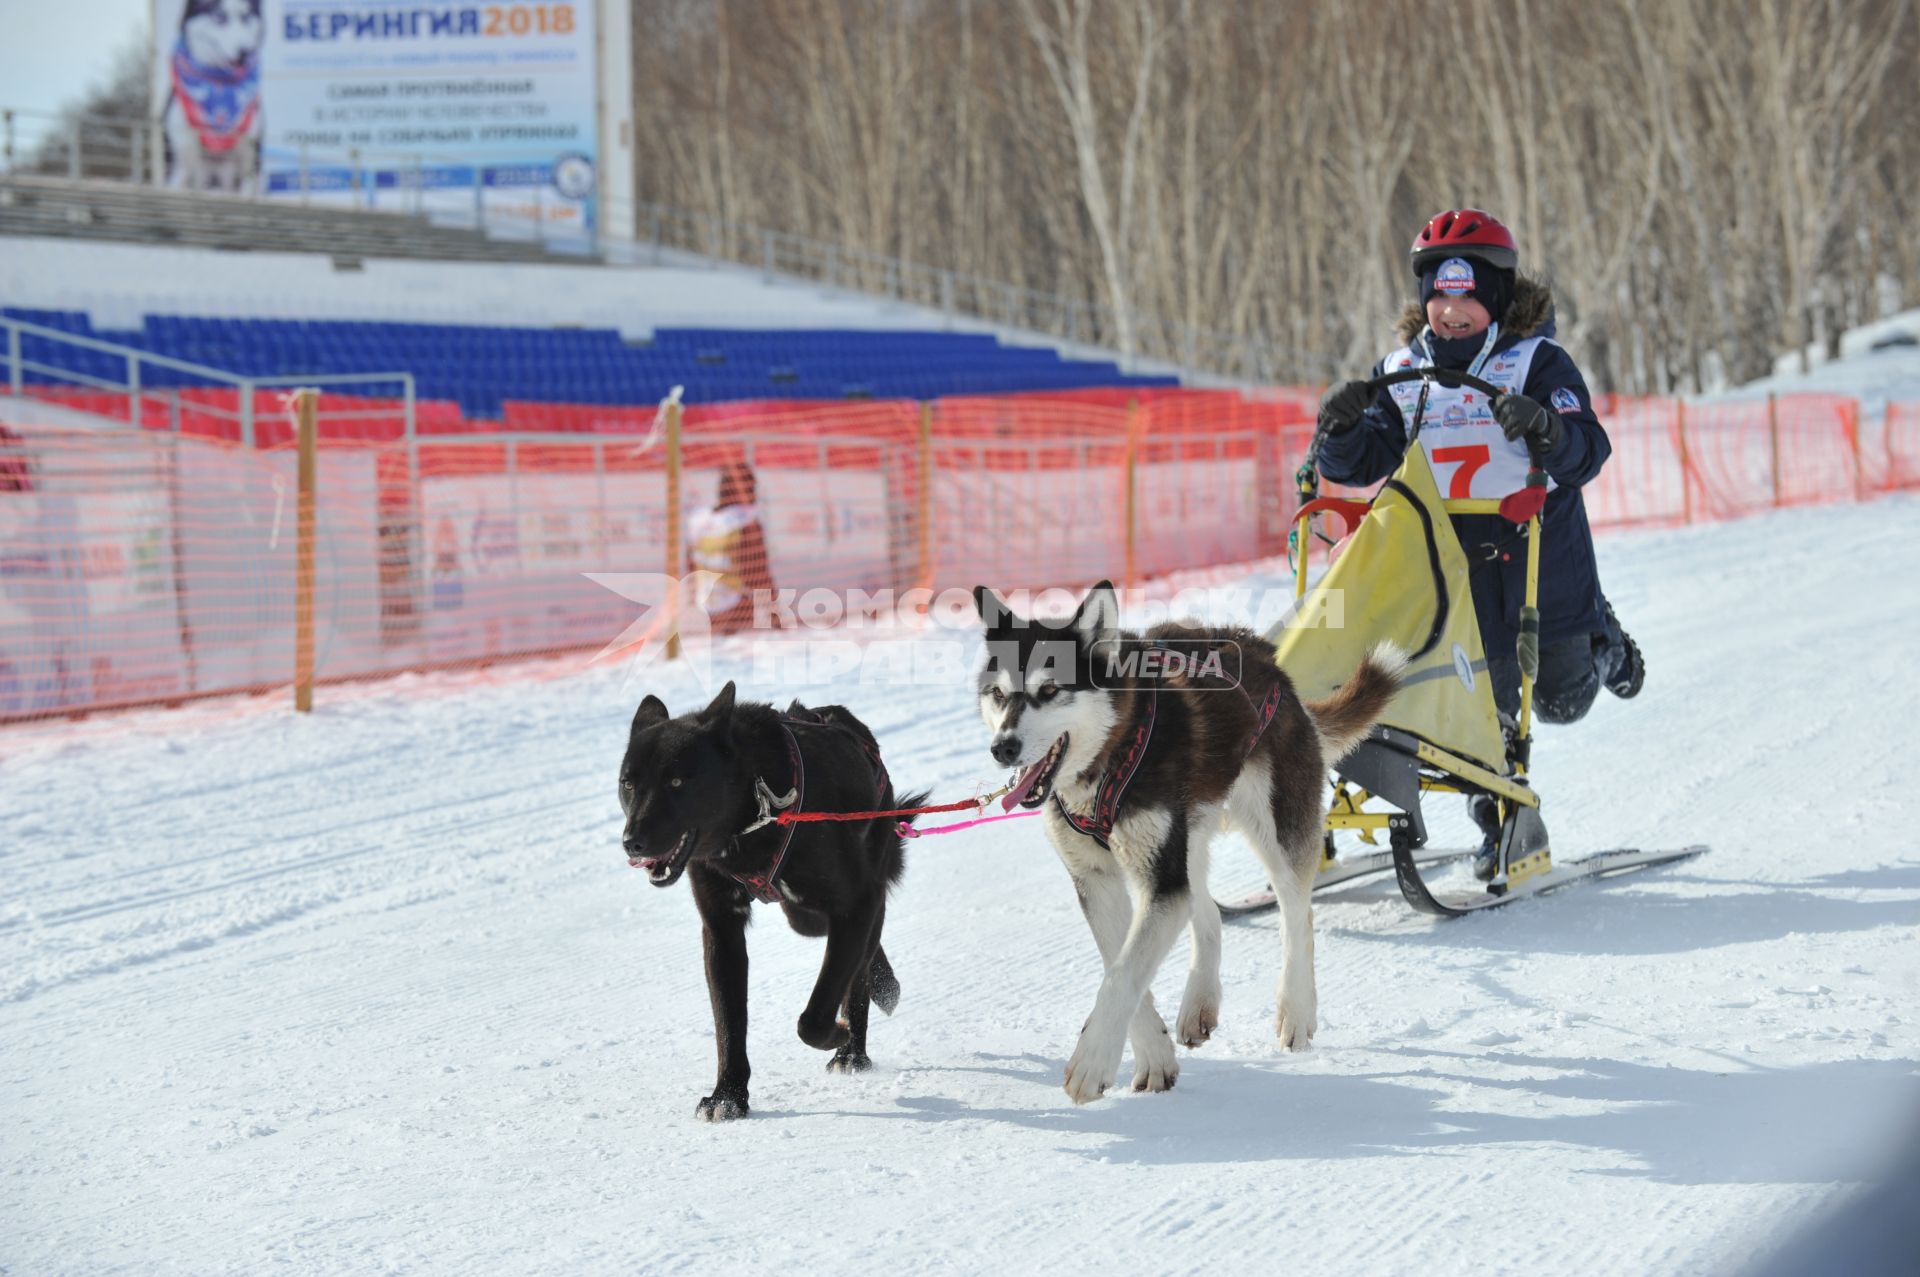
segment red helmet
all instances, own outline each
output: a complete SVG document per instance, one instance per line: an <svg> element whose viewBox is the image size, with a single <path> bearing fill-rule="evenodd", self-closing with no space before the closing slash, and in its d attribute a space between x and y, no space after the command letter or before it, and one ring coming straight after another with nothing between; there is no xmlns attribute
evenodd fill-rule
<svg viewBox="0 0 1920 1277"><path fill-rule="evenodd" d="M1516 270L1518 259L1517 245L1510 231L1492 215L1482 210L1469 208L1442 212L1431 218L1415 238L1410 248L1412 272L1419 277L1436 261L1452 256L1476 257L1499 269Z"/></svg>

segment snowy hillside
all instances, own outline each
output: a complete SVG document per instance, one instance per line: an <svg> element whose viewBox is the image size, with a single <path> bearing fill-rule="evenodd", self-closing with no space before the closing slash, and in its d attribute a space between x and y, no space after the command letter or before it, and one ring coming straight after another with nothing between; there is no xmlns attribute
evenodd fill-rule
<svg viewBox="0 0 1920 1277"><path fill-rule="evenodd" d="M1800 372L1798 355L1782 356L1777 362L1775 375L1745 384L1718 397L1739 398L1770 392L1784 394L1809 392L1846 395L1859 398L1864 416L1876 417L1889 401L1920 402L1920 341L1920 308L1848 331L1842 338L1840 359L1825 362L1823 351L1809 352L1811 369Z"/></svg>
<svg viewBox="0 0 1920 1277"><path fill-rule="evenodd" d="M712 1079L714 1046L688 887L656 891L620 855L614 781L627 722L643 685L682 710L705 699L685 666L623 689L621 670L534 667L325 690L315 715L296 719L276 697L0 733L0 1272L316 1272L888 1272L1711 1273L1736 1271L1882 1166L1920 1105L1920 860L1911 793L1920 686L1910 673L1919 499L1605 540L1599 548L1611 595L1651 664L1645 695L1542 735L1536 773L1561 855L1619 845L1713 844L1707 859L1446 924L1412 915L1383 881L1323 895L1317 906L1321 1032L1311 1052L1282 1055L1271 1035L1279 941L1271 918L1227 929L1223 1026L1168 1093L1068 1104L1060 1073L1100 979L1095 949L1036 820L914 842L886 944L905 991L897 1014L872 1028L873 1073L833 1077L792 1032L820 953L765 909L750 937L754 1117L716 1128L691 1117ZM895 777L948 798L998 780L965 685L800 687L757 680L738 650L717 662L758 697L844 700L876 727ZM1184 944L1156 983L1163 1007L1178 1000ZM1462 841L1465 819L1441 806L1439 838Z"/></svg>

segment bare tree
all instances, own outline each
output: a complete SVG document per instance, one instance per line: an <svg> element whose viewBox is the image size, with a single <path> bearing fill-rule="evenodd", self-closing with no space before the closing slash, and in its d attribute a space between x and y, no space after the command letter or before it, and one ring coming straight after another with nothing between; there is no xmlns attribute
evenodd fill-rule
<svg viewBox="0 0 1920 1277"><path fill-rule="evenodd" d="M1084 209L1100 254L1100 267L1115 323L1114 343L1123 355L1136 349L1132 303L1133 264L1131 258L1140 152L1153 77L1164 34L1153 0L1133 0L1106 29L1113 42L1096 63L1090 43L1096 0L1019 0L1019 10L1028 34L1038 52L1071 134ZM1110 157L1107 139L1110 113L1124 115L1119 144ZM1100 69L1116 73L1107 83L1095 84Z"/></svg>
<svg viewBox="0 0 1920 1277"><path fill-rule="evenodd" d="M75 101L60 109L57 121L32 148L31 158L24 167L34 172L61 173L72 171L76 158L81 175L123 179L141 170L145 121L149 111L151 40L144 26L116 50L106 74ZM70 157L78 141L77 157Z"/></svg>
<svg viewBox="0 0 1920 1277"><path fill-rule="evenodd" d="M1403 255L1412 230L1435 209L1478 203L1515 225L1527 269L1552 276L1561 330L1599 389L1662 390L1759 376L1782 354L1920 297L1920 103L1920 24L1913 0L1610 0L1596 5L1537 6L1524 0L1316 0L908 0L650 0L635 12L639 198L715 217L706 248L751 259L760 248L736 228L766 225L838 246L868 285L892 285L868 254L892 255L1062 296L1078 308L1038 318L1076 336L1262 379L1323 380L1371 363L1412 286ZM1002 294L982 293L960 304L996 307Z"/></svg>

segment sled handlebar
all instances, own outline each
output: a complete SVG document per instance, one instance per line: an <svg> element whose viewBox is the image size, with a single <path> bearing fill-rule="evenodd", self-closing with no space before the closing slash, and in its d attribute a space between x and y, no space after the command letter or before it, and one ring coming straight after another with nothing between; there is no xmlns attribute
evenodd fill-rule
<svg viewBox="0 0 1920 1277"><path fill-rule="evenodd" d="M1377 395L1379 391L1392 386L1418 380L1432 380L1450 388L1465 387L1478 390L1492 398L1505 393L1500 388L1473 374L1463 371L1427 366L1397 370L1375 377L1366 383L1370 393Z"/></svg>

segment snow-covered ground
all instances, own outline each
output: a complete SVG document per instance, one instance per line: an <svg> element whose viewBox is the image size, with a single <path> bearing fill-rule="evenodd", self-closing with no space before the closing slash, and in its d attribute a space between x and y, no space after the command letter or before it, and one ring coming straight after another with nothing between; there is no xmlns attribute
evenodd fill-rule
<svg viewBox="0 0 1920 1277"><path fill-rule="evenodd" d="M1600 552L1611 595L1651 664L1645 695L1542 735L1536 769L1559 852L1708 841L1710 857L1445 924L1414 916L1381 881L1324 895L1317 906L1321 1032L1311 1052L1281 1054L1271 1032L1280 944L1272 918L1227 929L1224 1024L1169 1092L1070 1105L1060 1075L1100 977L1095 949L1036 820L914 842L886 944L905 990L898 1014L872 1028L873 1073L834 1077L791 1030L820 954L766 909L752 934L753 1118L715 1128L692 1118L714 1070L697 923L686 885L655 891L621 857L614 779L637 687L617 668L532 667L323 691L315 714L296 718L278 697L6 731L0 753L0 1272L311 1272L893 1272L1708 1273L1736 1271L1884 1165L1920 1106L1920 841L1913 832L1920 498L1894 500L1605 540ZM717 665L763 699L840 699L868 717L900 782L957 797L998 778L964 684L777 686L731 651ZM642 678L678 711L705 699L686 666ZM1178 1003L1184 944L1155 985L1163 1008ZM1465 820L1445 808L1439 837L1464 840Z"/></svg>
<svg viewBox="0 0 1920 1277"><path fill-rule="evenodd" d="M1706 399L1744 399L1772 393L1786 394L1801 393L1837 394L1859 399L1862 416L1868 420L1879 417L1890 403L1920 403L1920 347L1897 346L1876 350L1865 350L1834 362L1817 365L1804 374L1793 368ZM1920 319L1913 326L1920 330Z"/></svg>

